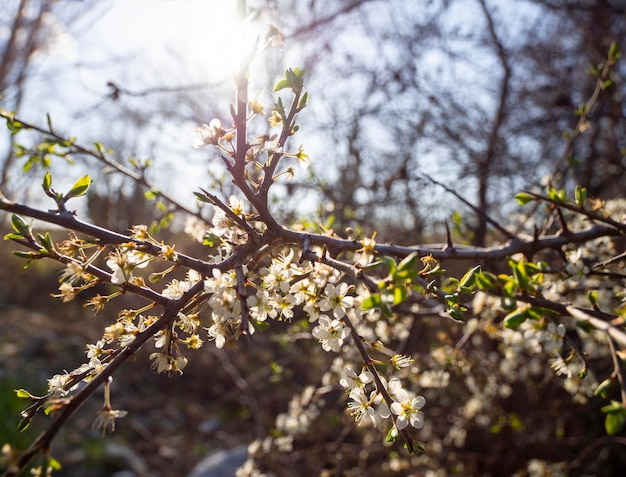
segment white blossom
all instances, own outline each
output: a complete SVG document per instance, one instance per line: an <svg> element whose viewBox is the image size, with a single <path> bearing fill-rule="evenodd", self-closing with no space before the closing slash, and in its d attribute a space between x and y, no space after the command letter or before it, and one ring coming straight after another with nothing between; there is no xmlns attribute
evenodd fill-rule
<svg viewBox="0 0 626 477"><path fill-rule="evenodd" d="M323 349L326 351L330 351L339 352L345 338L350 334L350 330L342 324L339 320L335 319L331 320L328 316L323 315L318 318L318 325L314 328L312 333L315 338L319 339Z"/></svg>

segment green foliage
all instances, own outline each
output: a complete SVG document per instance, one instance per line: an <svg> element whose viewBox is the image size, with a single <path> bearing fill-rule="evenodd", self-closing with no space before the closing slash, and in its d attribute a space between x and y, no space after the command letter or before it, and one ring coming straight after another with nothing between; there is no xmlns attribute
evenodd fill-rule
<svg viewBox="0 0 626 477"><path fill-rule="evenodd" d="M614 384L614 379L610 378L607 378L598 385L594 392L594 396L599 396L604 399L608 399Z"/></svg>
<svg viewBox="0 0 626 477"><path fill-rule="evenodd" d="M86 194L92 184L92 180L89 175L82 176L75 182L67 193L56 192L52 187L52 174L48 171L47 171L42 182L42 187L47 196L55 200L56 203L60 212L65 212L65 205L68 200L73 198L82 196Z"/></svg>
<svg viewBox="0 0 626 477"><path fill-rule="evenodd" d="M515 195L515 197L519 205L524 205L532 201L534 199L533 198L530 194L526 193L519 193Z"/></svg>
<svg viewBox="0 0 626 477"><path fill-rule="evenodd" d="M475 279L477 287L481 290L492 290L496 288L498 278L492 273L480 270L480 272L475 274Z"/></svg>
<svg viewBox="0 0 626 477"><path fill-rule="evenodd" d="M601 411L606 414L605 423L606 432L610 435L615 435L621 431L626 423L626 407L621 403L617 401L611 401L611 404L602 407Z"/></svg>
<svg viewBox="0 0 626 477"><path fill-rule="evenodd" d="M567 195L565 190L561 189L557 189L553 187L549 187L548 190L548 198L556 202L560 202L565 203L567 200Z"/></svg>
<svg viewBox="0 0 626 477"><path fill-rule="evenodd" d="M21 423L20 414L24 406L24 398L23 393L29 393L23 390L19 394L13 389L18 385L25 385L24 376L17 377L13 376L4 376L0 378L0 409L2 409L2 419L0 419L0 441L3 445L6 443L15 449L25 448L36 436L40 429L26 427L22 427ZM3 467L2 460L0 460L0 471Z"/></svg>
<svg viewBox="0 0 626 477"><path fill-rule="evenodd" d="M582 206L583 208L587 198L587 191L584 187L577 185L575 189L575 201L578 206L582 208Z"/></svg>
<svg viewBox="0 0 626 477"><path fill-rule="evenodd" d="M286 69L284 78L278 81L275 85L273 89L274 93L288 88L291 89L294 93L299 94L301 93L304 85L304 80L305 70L302 70L296 67L295 69ZM306 93L301 99L302 107L306 106L307 98Z"/></svg>
<svg viewBox="0 0 626 477"><path fill-rule="evenodd" d="M526 307L522 307L515 310L508 314L504 318L504 327L511 329L515 329L519 327L523 322L525 322L528 317L527 309Z"/></svg>
<svg viewBox="0 0 626 477"><path fill-rule="evenodd" d="M65 194L64 199L66 201L71 198L75 197L79 197L86 194L90 186L93 182L89 175L85 175L78 179L67 193Z"/></svg>
<svg viewBox="0 0 626 477"><path fill-rule="evenodd" d="M23 218L16 214L12 214L11 219L11 224L15 232L5 235L4 239L7 240L12 239L16 239L30 237L32 234L31 225L27 223Z"/></svg>

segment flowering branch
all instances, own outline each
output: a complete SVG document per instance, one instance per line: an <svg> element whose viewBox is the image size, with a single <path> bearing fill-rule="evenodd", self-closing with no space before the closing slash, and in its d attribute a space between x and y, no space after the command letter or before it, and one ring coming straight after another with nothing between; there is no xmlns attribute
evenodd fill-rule
<svg viewBox="0 0 626 477"><path fill-rule="evenodd" d="M49 173L43 183L45 193L56 202L56 212L35 209L0 196L0 209L12 213L13 232L5 237L30 250L16 255L29 260L49 258L65 265L59 296L68 301L101 281L119 287L117 292L87 300L97 312L123 293L139 295L149 302L140 309L121 311L115 323L105 328L101 340L87 347L89 361L70 373L50 379L48 395L38 399L26 412L29 420L39 408L55 405L59 415L5 473L13 477L37 452L47 453L53 438L76 410L101 384L105 385L105 406L97 421L106 430L123 414L110 408L109 379L120 366L152 337L156 351L149 355L155 372L182 373L188 361L180 350L200 348L204 343L198 332L203 329L218 349L260 329L267 320L290 321L295 317L308 319L312 330L301 335L318 339L322 351L339 354L347 362L363 362L361 375L349 370L335 378L349 393L348 407L358 424L371 420L376 427L387 426L389 442L401 435L411 454L422 449L407 427L423 428L425 399L407 387L416 387L412 358L394 352L392 348L404 339L378 330L377 323L444 314L463 324L471 314L481 315L474 302L480 294L499 300L493 307L504 314L502 324L513 332L524 323L548 330L553 350L568 342L565 325L556 323L556 316L569 316L607 334L613 360L619 356L616 345L626 349L624 321L617 312L602 312L591 292L591 309L570 301L565 291L558 295L544 284L545 275L551 273L573 280L620 264L619 255L597 257L592 271L569 248L600 239L622 238L626 228L620 221L585 209L586 199L578 188L575 203L567 202L565 194L551 189L546 197L533 193L517 194L518 202L548 201L561 219L560 230L550 235L548 227L531 235L513 234L486 214L482 214L509 242L488 247L468 247L448 242L441 245L401 246L375 243L375 235L358 240L281 226L269 208L269 191L282 174L279 163L306 156L302 149L289 153L289 139L297 132L296 117L307 105L303 70L290 68L274 87L274 92L286 90L293 96L287 109L279 96L268 119L270 128L283 125L276 142L261 137L249 142L249 122L261 115L248 99L247 65L235 74L236 104L231 110L233 126L225 130L216 119L198 128L197 147L213 146L243 199L234 195L226 199L200 188L195 197L213 207L213 217L200 236L209 251L207 260L196 259L152 238L145 226L134 226L127 236L81 221L64 206L67 200L86 194L91 178L81 178L66 195L52 191ZM69 241L54 245L49 235L36 234L21 216L27 216L92 238L89 244L72 235ZM176 270L186 269L185 279L177 275L159 293L141 276L140 270L161 262L167 264L148 275L148 282L156 284ZM480 261L459 278L448 275L440 261L449 259ZM551 272L548 263L530 261L550 250L569 263ZM111 166L109 158L101 151L96 153L66 140L68 150L90 155ZM61 140L52 129L35 128L4 113L11 128L32 128ZM143 176L114 162L116 171L153 190ZM619 363L614 366L622 392L622 403L610 411L618 413L626 404L623 370ZM491 273L482 265L503 258L512 271ZM571 220L565 209L594 222L581 228L569 227ZM388 364L372 359L366 346L391 357ZM459 352L472 333L466 331L455 349ZM172 202L177 209L201 219L199 215ZM83 380L87 384L77 392L73 387ZM480 212L456 193L443 186L476 211ZM161 315L147 315L160 306Z"/></svg>

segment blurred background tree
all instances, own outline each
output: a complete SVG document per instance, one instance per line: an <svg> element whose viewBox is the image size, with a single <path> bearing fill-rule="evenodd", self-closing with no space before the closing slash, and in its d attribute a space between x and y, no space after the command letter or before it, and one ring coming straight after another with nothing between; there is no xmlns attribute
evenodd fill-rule
<svg viewBox="0 0 626 477"><path fill-rule="evenodd" d="M427 174L457 191L481 210L501 218L507 214L511 191L534 186L557 168L564 171L568 185L576 183L586 186L592 195L615 196L621 193L619 184L624 181L624 90L612 87L589 118L590 129L563 159L563 132L573 130L578 118L573 113L590 98L597 80L587 73L590 66L600 64L611 42L620 40L625 32L624 2L515 1L505 2L470 1L382 2L373 1L319 2L291 2L291 8L281 8L286 44L303 56L316 91L325 95L312 103L317 113L313 120L324 163L335 165L320 171L325 200L336 205L338 229L349 225L387 222L379 231L385 239L419 240L459 206L452 196L440 194L427 178ZM486 221L477 215L471 219L465 239L481 246L487 242ZM345 99L354 107L346 108L332 97ZM625 70L622 64L615 78L620 81Z"/></svg>

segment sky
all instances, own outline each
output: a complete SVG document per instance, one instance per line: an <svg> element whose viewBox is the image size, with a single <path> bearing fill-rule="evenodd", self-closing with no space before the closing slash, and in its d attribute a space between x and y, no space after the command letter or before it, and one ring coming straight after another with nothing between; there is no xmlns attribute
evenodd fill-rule
<svg viewBox="0 0 626 477"><path fill-rule="evenodd" d="M104 126L98 114L111 105L111 82L126 90L138 92L153 88L206 84L228 84L243 45L234 40L239 37L236 0L106 0L97 3L94 8L64 31L61 23L51 16L47 19L57 34L55 41L35 58L35 73L20 112L24 119L35 124L44 124L49 113L57 130L78 137L78 141L88 146L101 139L98 132ZM185 124L159 125L161 137L155 139L153 130L142 140L140 131L134 141L135 153L143 159L161 152L167 157L157 158L158 175L152 180L190 207L195 200L189 185L188 177L206 176L206 152L194 150L191 146L195 138L195 128L202 124ZM64 174L57 174L57 185L70 184L84 172L79 165L75 172L63 166ZM172 181L171 166L182 161L171 156L171 151L184 151L185 168L175 175L181 182ZM159 100L158 96L149 95L144 98L148 112ZM157 142L170 145L172 150L154 150ZM123 116L118 123L114 116L109 128L123 127ZM171 171L165 182L163 171ZM71 0L61 0L61 4L71 4ZM207 117L203 120L208 123L212 117Z"/></svg>

